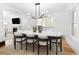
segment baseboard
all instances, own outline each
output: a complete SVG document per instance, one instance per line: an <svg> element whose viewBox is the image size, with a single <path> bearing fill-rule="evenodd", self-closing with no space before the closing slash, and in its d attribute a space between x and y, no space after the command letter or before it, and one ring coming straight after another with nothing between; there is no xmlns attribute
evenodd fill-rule
<svg viewBox="0 0 79 59"><path fill-rule="evenodd" d="M5 41L1 41L3 42L0 42L0 46L1 46L5 45Z"/></svg>

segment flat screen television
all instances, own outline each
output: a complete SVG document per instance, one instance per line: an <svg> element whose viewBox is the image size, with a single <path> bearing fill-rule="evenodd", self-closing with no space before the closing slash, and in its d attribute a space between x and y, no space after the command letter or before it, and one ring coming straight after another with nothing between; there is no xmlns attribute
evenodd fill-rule
<svg viewBox="0 0 79 59"><path fill-rule="evenodd" d="M12 24L20 24L20 18L12 18Z"/></svg>

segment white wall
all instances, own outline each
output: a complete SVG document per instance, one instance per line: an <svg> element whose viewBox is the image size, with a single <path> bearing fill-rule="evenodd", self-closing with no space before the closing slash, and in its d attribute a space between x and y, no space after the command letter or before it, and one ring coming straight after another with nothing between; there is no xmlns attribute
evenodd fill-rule
<svg viewBox="0 0 79 59"><path fill-rule="evenodd" d="M72 12L70 11L63 11L61 12L57 12L51 13L52 16L54 20L55 24L56 30L62 32L62 34L67 36L71 35L71 31L72 27L71 29L72 21Z"/></svg>
<svg viewBox="0 0 79 59"><path fill-rule="evenodd" d="M1 8L0 11L0 42L5 40L4 35L5 35L4 31L3 22L3 16Z"/></svg>
<svg viewBox="0 0 79 59"><path fill-rule="evenodd" d="M3 11L3 14L4 22L7 22L8 31L12 31L13 28L11 27L18 26L13 24L12 23L12 18L16 18L19 17L20 19L22 28L25 29L31 28L34 23L33 24L33 19L32 19L28 16L25 14L18 13L11 11ZM35 19L34 18L34 20L35 20Z"/></svg>

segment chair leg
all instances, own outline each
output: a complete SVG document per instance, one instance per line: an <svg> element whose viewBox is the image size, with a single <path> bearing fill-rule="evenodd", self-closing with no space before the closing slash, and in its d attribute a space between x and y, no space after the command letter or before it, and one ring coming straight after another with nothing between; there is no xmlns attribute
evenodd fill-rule
<svg viewBox="0 0 79 59"><path fill-rule="evenodd" d="M27 50L27 38L26 40L26 52Z"/></svg>
<svg viewBox="0 0 79 59"><path fill-rule="evenodd" d="M38 55L39 53L39 43L38 45Z"/></svg>
<svg viewBox="0 0 79 59"><path fill-rule="evenodd" d="M58 48L57 43L58 45L57 38L56 41L56 55L58 55Z"/></svg>
<svg viewBox="0 0 79 59"><path fill-rule="evenodd" d="M34 38L33 40L33 53L34 51Z"/></svg>
<svg viewBox="0 0 79 59"><path fill-rule="evenodd" d="M47 45L47 56L48 54L48 43Z"/></svg>
<svg viewBox="0 0 79 59"><path fill-rule="evenodd" d="M33 44L33 53L34 51L34 42Z"/></svg>
<svg viewBox="0 0 79 59"><path fill-rule="evenodd" d="M60 51L62 51L62 41L60 44Z"/></svg>
<svg viewBox="0 0 79 59"><path fill-rule="evenodd" d="M50 52L51 50L51 39L50 41Z"/></svg>
<svg viewBox="0 0 79 59"><path fill-rule="evenodd" d="M48 54L48 39L47 41L47 56ZM50 42L51 42L51 41L50 40Z"/></svg>
<svg viewBox="0 0 79 59"><path fill-rule="evenodd" d="M23 47L22 46L22 37L21 40L21 51Z"/></svg>

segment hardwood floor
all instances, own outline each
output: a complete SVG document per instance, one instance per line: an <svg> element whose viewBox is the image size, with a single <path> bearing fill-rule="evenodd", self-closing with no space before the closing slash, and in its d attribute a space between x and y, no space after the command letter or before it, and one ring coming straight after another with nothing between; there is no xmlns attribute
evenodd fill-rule
<svg viewBox="0 0 79 59"><path fill-rule="evenodd" d="M73 50L64 39L63 41L63 45L64 51L64 55L76 55L76 54Z"/></svg>
<svg viewBox="0 0 79 59"><path fill-rule="evenodd" d="M4 49L7 46L7 44L5 46L0 47L2 49L0 49L0 55L10 55L11 54L11 55L14 54L14 55L17 54L17 55L24 54L25 52L22 51L19 51L19 53L17 52L18 50L14 50L14 48L13 47L10 47L11 46L10 44L12 44L8 42L9 45L10 45L8 49ZM76 55L76 54L73 50L67 43L65 40L62 41L63 42L63 49L64 49L64 52L63 53L64 55ZM28 52L28 55L33 55L31 53L29 53L30 51ZM62 55L61 53L60 55ZM12 48L13 48L13 49ZM11 49L12 49L12 50ZM6 50L6 51L5 50ZM11 50L11 51L10 51ZM18 54L17 54L18 53ZM27 55L27 54L26 55Z"/></svg>

